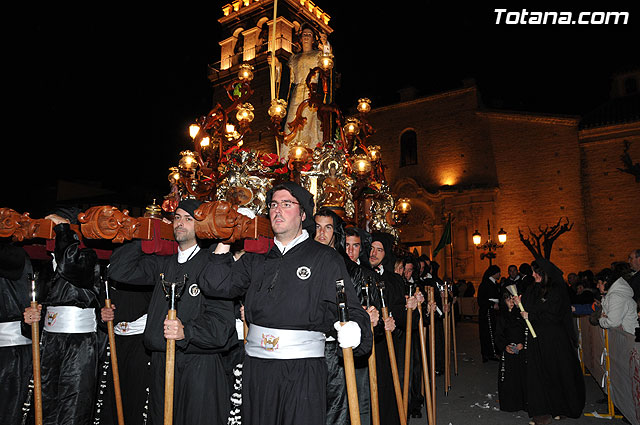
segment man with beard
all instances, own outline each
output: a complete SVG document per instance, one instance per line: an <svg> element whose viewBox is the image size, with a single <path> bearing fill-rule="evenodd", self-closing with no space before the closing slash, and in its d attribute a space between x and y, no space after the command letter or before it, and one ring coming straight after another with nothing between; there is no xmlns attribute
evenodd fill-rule
<svg viewBox="0 0 640 425"><path fill-rule="evenodd" d="M144 336L145 345L151 352L151 377L149 401L149 413L152 423L157 424L163 422L166 340L176 340L173 424L180 425L226 424L229 410L229 387L222 357L238 344L236 333L233 302L203 295L200 288L204 266L208 264L210 253L199 248L195 233L194 212L201 203L195 200L185 199L180 202L175 212L173 223L174 238L178 243L178 253L170 256L146 255L142 253L140 241L127 243L113 252L108 276L115 281L133 285L147 285L152 281L155 286L149 306ZM161 272L167 282L186 282L182 295L176 304L177 318L173 320L167 319L168 304L165 297L165 289L161 279Z"/></svg>
<svg viewBox="0 0 640 425"><path fill-rule="evenodd" d="M384 283L385 291L385 304L394 318L398 329L394 333L394 345L398 371L404 370L404 358L402 354L404 350L404 330L406 326L406 306L415 309L417 305L417 300L414 296L406 300L404 290L404 283L402 277L394 273L395 257L393 253L394 240L391 234L380 232L372 233L372 240L370 256L371 265ZM386 338L379 338L376 342L376 361L378 369L378 385L380 405L380 421L384 424L396 424L400 423L395 397L395 391L393 383L391 367ZM402 382L402 374L399 373Z"/></svg>
<svg viewBox="0 0 640 425"><path fill-rule="evenodd" d="M202 289L206 294L234 298L245 294L244 314L249 327L245 352L242 392L243 424L254 425L302 424L313 425L326 425L327 364L324 358L326 334L334 336L341 348L354 348L354 357L365 355L371 349L371 335L369 317L359 304L342 257L334 250L310 238L309 234L315 226L313 216L314 200L309 192L293 182L286 182L272 188L268 193L266 201L274 237L274 245L266 254L246 253L234 264L230 254L213 256ZM336 283L343 280L351 320L342 326L339 321L336 302ZM220 244L215 252L229 251L230 246ZM226 273L220 272L220 266L226 266Z"/></svg>

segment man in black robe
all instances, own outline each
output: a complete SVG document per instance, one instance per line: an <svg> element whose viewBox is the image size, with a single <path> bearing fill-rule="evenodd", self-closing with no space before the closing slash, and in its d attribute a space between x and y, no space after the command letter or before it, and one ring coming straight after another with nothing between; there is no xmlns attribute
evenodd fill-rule
<svg viewBox="0 0 640 425"><path fill-rule="evenodd" d="M520 282L522 278L520 274L517 266L512 264L513 265L509 265L507 270L508 276L504 281L501 290L501 292L507 291L505 286L513 285L520 286Z"/></svg>
<svg viewBox="0 0 640 425"><path fill-rule="evenodd" d="M105 322L113 321L118 363L123 415L127 424L134 425L142 425L144 421L145 405L147 401L147 393L149 386L151 353L144 347L144 332L146 325L148 308L154 286L129 285L111 280L109 294L111 301L111 308L103 307L101 311L101 322L98 326L103 332L107 331ZM100 423L106 425L117 424L117 411L115 399L113 379L113 371L105 349L103 361L109 362L108 374L105 378L106 386L103 396L103 404L100 414Z"/></svg>
<svg viewBox="0 0 640 425"><path fill-rule="evenodd" d="M412 329L410 351L410 383L408 407L408 413L410 417L422 417L421 410L424 403L424 398L421 393L422 379L423 374L422 369L421 354L420 350L419 311L414 308L412 319ZM412 295L416 293L416 289L420 289L422 298L424 295L424 290L420 280L420 273L421 267L419 259L411 255L407 255L403 260L403 276L405 283L405 293ZM403 374L404 370L399 372Z"/></svg>
<svg viewBox="0 0 640 425"><path fill-rule="evenodd" d="M23 335L21 328L23 310L30 305L30 281L28 275L31 271L31 265L28 257L23 249L3 240L0 244L0 424L19 424L23 415L22 408L27 399L30 378L32 374L31 340Z"/></svg>
<svg viewBox="0 0 640 425"><path fill-rule="evenodd" d="M149 400L149 415L153 424L163 423L166 340L171 339L176 340L173 424L181 425L225 424L229 411L229 386L222 356L237 345L234 310L232 301L213 298L203 295L200 288L203 270L211 254L197 245L193 214L200 202L187 199L181 201L176 210L173 222L174 237L178 244L178 253L170 256L147 255L142 253L140 241L127 243L113 251L108 276L115 281L135 285L147 285L153 281L155 286L149 306L144 338L145 345L151 352L151 378ZM160 276L162 272L166 282L185 283L181 297L176 303L177 319L167 320L168 304L165 295L165 289Z"/></svg>
<svg viewBox="0 0 640 425"><path fill-rule="evenodd" d="M43 423L52 425L65 424L85 425L93 419L97 386L98 343L96 313L98 308L99 278L97 271L97 255L93 250L80 247L79 238L71 228L70 223L77 223L78 209L58 209L54 214L46 216L55 224L54 276L41 290L45 294L39 309L28 307L24 313L25 323L29 325L40 320L40 312L44 307L44 330L41 335L41 367L42 389Z"/></svg>
<svg viewBox="0 0 640 425"><path fill-rule="evenodd" d="M530 264L526 263L522 263L519 268L519 273L521 277L517 285L518 294L523 295L525 294L529 286L533 284L534 280L532 276L532 270Z"/></svg>
<svg viewBox="0 0 640 425"><path fill-rule="evenodd" d="M404 291L404 283L401 276L394 273L395 257L393 253L393 247L394 243L393 236L387 233L377 232L372 234L372 245L370 255L370 264L379 275L378 279L384 282L384 301L395 321L396 329L393 334L393 339L396 358L396 366L402 380L403 361L404 343L403 337L406 326L406 301ZM397 408L389 353L386 338L378 338L375 342L376 361L378 370L378 384L380 411L380 423L385 424L399 424L400 420Z"/></svg>
<svg viewBox="0 0 640 425"><path fill-rule="evenodd" d="M495 340L496 318L499 307L500 291L499 283L500 275L500 268L496 265L491 265L485 272L481 283L478 289L479 321L479 333L481 349L482 361L486 362L490 360L498 361L499 359L495 345Z"/></svg>
<svg viewBox="0 0 640 425"><path fill-rule="evenodd" d="M343 257L361 306L365 300L365 285L369 282L373 285L375 276L373 271L355 263L352 258L345 253L346 236L343 221L337 214L327 208L321 208L314 216L316 226L314 239L337 250ZM344 367L337 341L333 337L328 336L325 345L325 357L328 369L327 400L327 424L349 424L349 411L347 399L345 373ZM368 354L354 359L356 367L355 371L358 390L359 411L361 423L366 424L370 423L370 398L368 368ZM350 228L350 250L358 260L359 252L355 255L354 245L358 244L358 252L361 241L358 232ZM378 323L380 313L372 303L368 311L372 322ZM376 291L372 289L373 300L377 300ZM352 238L357 237L357 241Z"/></svg>
<svg viewBox="0 0 640 425"><path fill-rule="evenodd" d="M343 260L336 251L310 238L309 234L314 228L312 195L294 182L286 182L271 189L266 196L270 220L274 235L274 245L266 254L246 253L233 264L230 254L211 256L210 272L206 273L202 290L206 294L230 297L245 295L244 314L249 327L243 370L243 424L254 425L326 425L326 405L327 366L324 357L325 333L336 337L341 348L352 347L355 356L363 355L371 349L371 335L369 317L359 304ZM339 279L343 281L350 318L344 326L340 326L336 302L336 283ZM229 269L224 280L219 272L223 263Z"/></svg>

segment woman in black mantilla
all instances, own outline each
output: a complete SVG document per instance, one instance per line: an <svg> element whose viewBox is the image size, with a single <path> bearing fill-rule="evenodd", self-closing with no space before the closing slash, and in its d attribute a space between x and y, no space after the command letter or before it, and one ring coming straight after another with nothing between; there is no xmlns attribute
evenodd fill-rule
<svg viewBox="0 0 640 425"><path fill-rule="evenodd" d="M497 318L495 338L496 347L500 356L498 379L498 390L500 409L504 411L513 412L526 409L526 364L527 328L524 321L515 305L514 300L506 290L501 296L500 309Z"/></svg>
<svg viewBox="0 0 640 425"><path fill-rule="evenodd" d="M539 257L532 264L534 284L529 287L523 299L525 311L521 313L522 317L530 319L538 338L529 338L527 350L527 380L528 392L527 399L529 416L533 418L536 425L550 424L553 417L560 418L564 417L577 418L581 416L585 403L585 386L577 351L577 339L571 321L571 312L568 293L560 270L548 260Z"/></svg>

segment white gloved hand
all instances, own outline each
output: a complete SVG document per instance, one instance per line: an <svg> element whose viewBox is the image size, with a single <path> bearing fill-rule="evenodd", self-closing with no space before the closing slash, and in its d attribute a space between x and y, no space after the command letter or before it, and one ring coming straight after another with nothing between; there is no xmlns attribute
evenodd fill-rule
<svg viewBox="0 0 640 425"><path fill-rule="evenodd" d="M337 330L338 334L337 340L341 348L353 348L357 347L360 343L361 339L361 330L359 326L356 322L350 321L342 325L341 322L335 322L333 327Z"/></svg>
<svg viewBox="0 0 640 425"><path fill-rule="evenodd" d="M248 217L248 218L252 219L256 217L255 213L250 209L246 207L239 207L238 209L237 207L237 212L243 215Z"/></svg>

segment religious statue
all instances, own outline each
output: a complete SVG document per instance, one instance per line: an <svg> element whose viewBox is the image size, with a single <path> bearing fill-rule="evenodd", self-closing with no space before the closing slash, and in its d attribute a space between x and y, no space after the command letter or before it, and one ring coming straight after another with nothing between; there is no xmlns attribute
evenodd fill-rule
<svg viewBox="0 0 640 425"><path fill-rule="evenodd" d="M318 66L322 51L313 46L317 43L315 31L310 27L303 26L301 32L301 52L292 55L288 63L290 71L290 86L288 103L289 107L287 112L285 130L287 132L294 130L297 122L290 126L296 119L298 107L311 96L306 81L310 71ZM288 158L289 144L302 145L313 150L323 139L321 124L316 108L311 108L308 104L302 106L301 117L304 121L292 141L281 146L280 157L283 162ZM330 46L326 39L326 34L322 34L320 42L323 50L331 50ZM318 76L314 75L310 83L318 83Z"/></svg>
<svg viewBox="0 0 640 425"><path fill-rule="evenodd" d="M319 205L323 207L336 207L344 209L349 191L348 187L344 181L337 176L337 167L338 165L336 161L330 161L329 166L328 175L322 180L322 193L318 202Z"/></svg>

